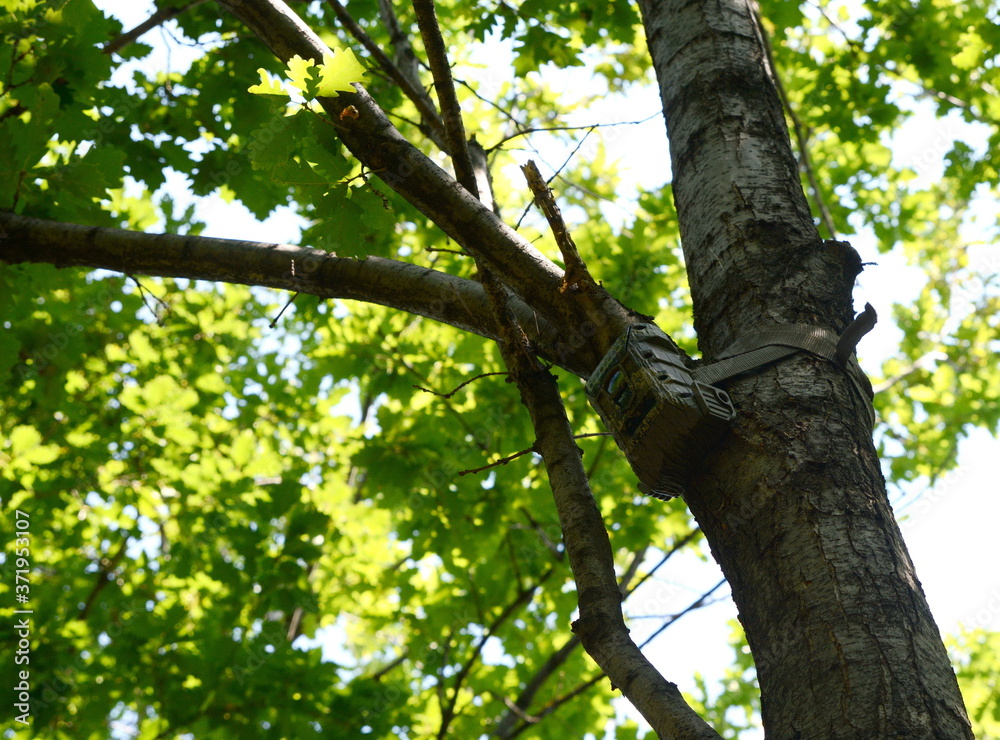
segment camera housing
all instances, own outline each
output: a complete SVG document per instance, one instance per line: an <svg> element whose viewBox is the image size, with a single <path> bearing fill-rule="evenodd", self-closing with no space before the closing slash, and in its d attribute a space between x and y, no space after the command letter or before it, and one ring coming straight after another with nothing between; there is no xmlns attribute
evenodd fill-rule
<svg viewBox="0 0 1000 740"><path fill-rule="evenodd" d="M712 445L718 441L735 415L731 401L723 390L695 380L684 364L682 356L668 337L652 323L636 323L620 336L598 365L586 384L588 398L628 460L639 481L639 491L662 500L669 500L683 494L690 476Z"/></svg>

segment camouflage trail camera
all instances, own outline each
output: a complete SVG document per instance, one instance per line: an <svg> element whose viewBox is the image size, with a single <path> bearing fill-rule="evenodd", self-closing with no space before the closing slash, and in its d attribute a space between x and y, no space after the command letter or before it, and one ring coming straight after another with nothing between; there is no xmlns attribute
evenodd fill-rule
<svg viewBox="0 0 1000 740"><path fill-rule="evenodd" d="M615 343L602 360L586 384L587 395L629 462L640 482L639 490L648 495L665 500L682 495L693 468L698 464L710 446L718 440L735 414L728 395L720 389L695 380L665 334L653 324L639 323L631 326Z"/></svg>

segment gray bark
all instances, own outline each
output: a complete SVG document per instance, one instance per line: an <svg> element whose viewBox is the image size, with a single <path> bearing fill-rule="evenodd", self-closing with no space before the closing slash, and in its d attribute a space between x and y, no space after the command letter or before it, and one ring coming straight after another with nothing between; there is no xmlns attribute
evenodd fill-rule
<svg viewBox="0 0 1000 740"><path fill-rule="evenodd" d="M329 298L355 300L395 308L438 321L493 339L500 336L480 283L408 263L376 257L361 259L344 258L319 250L291 245L169 234L153 234L48 221L0 212L0 263L46 263L61 267L101 268L136 275L183 278L269 287ZM585 356L565 341L565 335L516 297L509 296L510 307L541 355L577 374L586 375L592 369Z"/></svg>
<svg viewBox="0 0 1000 740"><path fill-rule="evenodd" d="M967 738L972 736L957 683L889 505L861 395L832 363L802 355L727 384L739 415L733 429L694 483L687 499L730 583L756 664L761 688L763 721L768 738ZM820 241L802 192L783 117L751 11L745 0L698 1L640 0L668 127L676 198L700 344L708 360L741 335L770 323L809 323L841 332L853 315L851 292L861 261L846 244Z"/></svg>

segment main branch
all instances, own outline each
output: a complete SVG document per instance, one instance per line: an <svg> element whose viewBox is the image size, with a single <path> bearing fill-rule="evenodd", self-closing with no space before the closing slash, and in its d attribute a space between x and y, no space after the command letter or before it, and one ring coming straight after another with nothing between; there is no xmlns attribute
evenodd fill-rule
<svg viewBox="0 0 1000 740"><path fill-rule="evenodd" d="M0 211L0 263L49 263L59 267L101 268L136 275L176 277L268 287L309 294L324 298L340 298L377 304L421 315L494 340L499 335L482 286L477 282L403 262L376 257L361 260L344 258L319 250L282 244L167 234L153 234L41 220ZM515 297L510 297L511 307L542 355L580 376L589 373L588 361L567 344L559 331Z"/></svg>

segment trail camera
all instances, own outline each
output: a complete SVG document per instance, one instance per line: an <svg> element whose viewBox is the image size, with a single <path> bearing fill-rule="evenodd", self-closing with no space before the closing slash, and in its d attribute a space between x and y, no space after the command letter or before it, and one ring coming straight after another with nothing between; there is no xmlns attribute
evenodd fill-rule
<svg viewBox="0 0 1000 740"><path fill-rule="evenodd" d="M602 360L586 384L587 395L629 462L639 480L639 490L648 495L665 500L682 495L690 475L711 445L715 443L726 429L735 412L727 394L720 389L694 380L666 335L653 324L633 324L615 343Z"/></svg>

